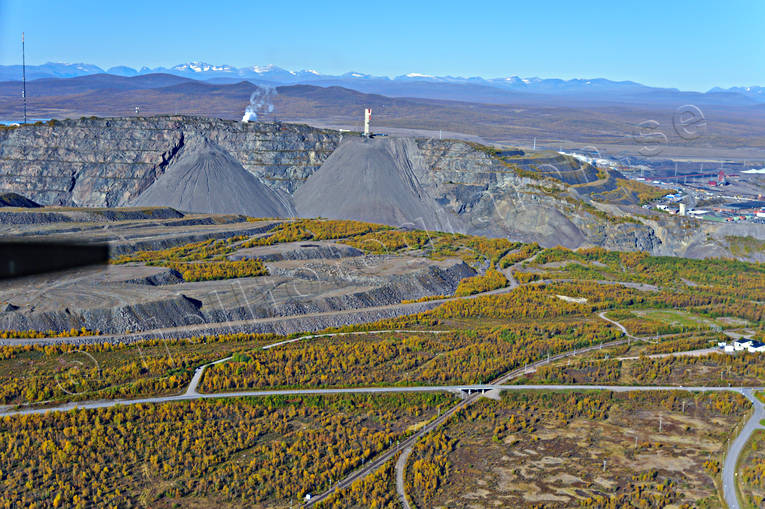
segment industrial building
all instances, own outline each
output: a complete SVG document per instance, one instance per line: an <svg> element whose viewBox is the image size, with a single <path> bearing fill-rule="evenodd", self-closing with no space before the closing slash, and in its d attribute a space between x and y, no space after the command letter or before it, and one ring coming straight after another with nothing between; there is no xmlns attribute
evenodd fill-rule
<svg viewBox="0 0 765 509"><path fill-rule="evenodd" d="M744 338L735 339L732 343L720 342L718 343L718 347L729 353L740 352L756 353L765 352L765 343L761 342L761 341Z"/></svg>

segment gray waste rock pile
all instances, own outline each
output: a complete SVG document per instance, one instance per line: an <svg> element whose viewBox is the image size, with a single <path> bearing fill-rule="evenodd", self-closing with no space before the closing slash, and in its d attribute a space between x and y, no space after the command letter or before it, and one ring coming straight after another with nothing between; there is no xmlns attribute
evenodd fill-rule
<svg viewBox="0 0 765 509"><path fill-rule="evenodd" d="M325 217L333 219L349 219L400 226L445 231L462 231L458 219L443 208L424 189L417 177L417 173L423 173L423 158L414 140L406 138L351 138L343 141L324 163L293 195L299 215L303 217Z"/></svg>
<svg viewBox="0 0 765 509"><path fill-rule="evenodd" d="M187 212L214 214L242 214L254 217L285 217L293 215L293 208L289 196L271 189L257 177L243 168L239 162L213 142L203 138L188 141L176 159L156 181L132 203L136 206L167 206Z"/></svg>

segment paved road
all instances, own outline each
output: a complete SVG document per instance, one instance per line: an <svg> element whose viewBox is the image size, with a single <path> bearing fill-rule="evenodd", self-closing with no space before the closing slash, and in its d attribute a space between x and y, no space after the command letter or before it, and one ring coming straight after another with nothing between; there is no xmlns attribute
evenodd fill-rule
<svg viewBox="0 0 765 509"><path fill-rule="evenodd" d="M395 466L396 488L400 504L403 509L412 509L407 499L406 492L405 477L406 465L413 450L413 446L409 446L404 449L399 457Z"/></svg>
<svg viewBox="0 0 765 509"><path fill-rule="evenodd" d="M416 393L431 392L449 392L467 394L471 396L457 406L477 395L494 390L507 391L542 390L607 390L617 392L672 390L679 390L695 392L720 391L742 391L737 388L709 386L636 386L567 384L530 384L516 385L494 384L463 384L465 385L402 386L294 389L237 391L214 393L187 392L182 394L130 399L99 400L64 403L60 405L42 408L25 408L19 409L7 408L0 412L0 416L40 414L51 412L69 411L75 409L93 409L147 403L158 403L204 399L251 397L317 395L348 394ZM762 390L762 388L753 388L753 390Z"/></svg>
<svg viewBox="0 0 765 509"><path fill-rule="evenodd" d="M748 440L756 429L762 429L761 421L765 416L765 410L762 403L755 397L753 389L741 389L741 391L753 404L754 410L751 416L738 435L732 442L726 454L721 476L723 487L724 497L729 509L739 509L739 505L736 492L737 474L736 470L737 462Z"/></svg>
<svg viewBox="0 0 765 509"><path fill-rule="evenodd" d="M621 330L626 337L633 339L637 339L635 336L631 335L623 325L618 322L607 317L605 315L607 311L605 311L598 314L599 317L604 320L611 323Z"/></svg>
<svg viewBox="0 0 765 509"><path fill-rule="evenodd" d="M0 411L0 417L6 416L40 414L78 409L95 409L138 404L149 404L206 399L246 397L288 396L311 395L352 394L412 393L433 392L466 392L477 393L497 387L486 385L441 385L439 386L406 386L337 388L296 389L272 390L262 390L209 393L187 392L182 394L142 398L86 401L72 402L50 407L16 409L12 408L6 408ZM520 388L525 386L505 386L511 389Z"/></svg>
<svg viewBox="0 0 765 509"><path fill-rule="evenodd" d="M185 394L188 395L194 395L198 394L197 389L205 370L210 366L223 363L231 359L233 357L227 357L201 366L196 369Z"/></svg>

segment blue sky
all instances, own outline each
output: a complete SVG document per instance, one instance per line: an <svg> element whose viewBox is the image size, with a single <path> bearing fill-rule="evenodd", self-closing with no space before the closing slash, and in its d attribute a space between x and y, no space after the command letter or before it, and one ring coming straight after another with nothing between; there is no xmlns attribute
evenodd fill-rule
<svg viewBox="0 0 765 509"><path fill-rule="evenodd" d="M602 77L691 90L706 90L712 86L765 85L765 2L761 0L586 1L574 2L451 1L429 2L384 0L346 2L298 1L155 1L0 0L0 65L20 62L20 33L27 32L27 63L38 64L48 61L92 63L101 66L169 66L193 60L238 66L274 64L289 69L313 69L330 74L354 71L393 76L413 72L441 75L497 77L513 75L570 78Z"/></svg>

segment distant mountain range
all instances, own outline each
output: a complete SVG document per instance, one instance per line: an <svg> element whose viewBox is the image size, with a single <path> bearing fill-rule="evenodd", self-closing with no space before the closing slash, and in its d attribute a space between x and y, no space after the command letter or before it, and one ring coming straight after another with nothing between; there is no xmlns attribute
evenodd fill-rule
<svg viewBox="0 0 765 509"><path fill-rule="evenodd" d="M72 78L100 74L127 77L133 77L154 74L165 74L220 84L225 84L246 81L263 86L310 84L323 87L340 86L363 92L390 96L497 103L507 102L510 92L515 100L523 94L565 96L582 99L593 99L601 102L609 100L658 103L677 100L677 93L693 97L712 96L715 103L722 104L730 101L740 104L760 102L765 102L765 87L734 87L726 89L715 87L706 93L684 92L671 88L657 88L630 81L614 81L602 78L565 80L561 79L524 78L516 76L498 78L435 76L418 73L411 73L391 78L350 71L341 75L325 75L313 70L290 71L273 65L244 67L239 68L227 65L214 65L202 62L191 62L170 67L142 68L137 70L126 66L120 66L103 69L94 65L82 63L52 63L29 65L26 69L27 80L58 78ZM0 65L0 81L21 81L22 71L20 65Z"/></svg>
<svg viewBox="0 0 765 509"><path fill-rule="evenodd" d="M723 157L717 148L751 149L743 158L761 160L761 150L765 150L765 103L734 92L701 93L662 89L601 93L546 93L504 89L484 84L407 80L360 80L349 86L330 86L330 80L276 86L274 94L269 95L268 108L257 111L260 119L304 123L313 125L361 129L361 110L368 107L374 110L373 126L385 132L397 129L452 133L508 145L524 145L538 137L539 144L561 148L567 139L575 146L597 146L600 151L610 146L618 153L636 153L642 146L636 139L636 127L647 119L658 122L669 143L682 145L684 151L691 144L715 149L713 155L716 161ZM253 80L216 78L200 80L168 73L145 74L128 77L102 73L68 78L43 78L29 81L26 88L28 117L32 119L60 119L86 116L117 117L123 116L188 115L241 120L255 93L263 90ZM699 139L687 140L676 134L672 127L678 106L696 104L710 121L708 133ZM0 81L0 121L17 122L23 117L20 81ZM359 88L381 88L386 82L385 93L361 92Z"/></svg>

